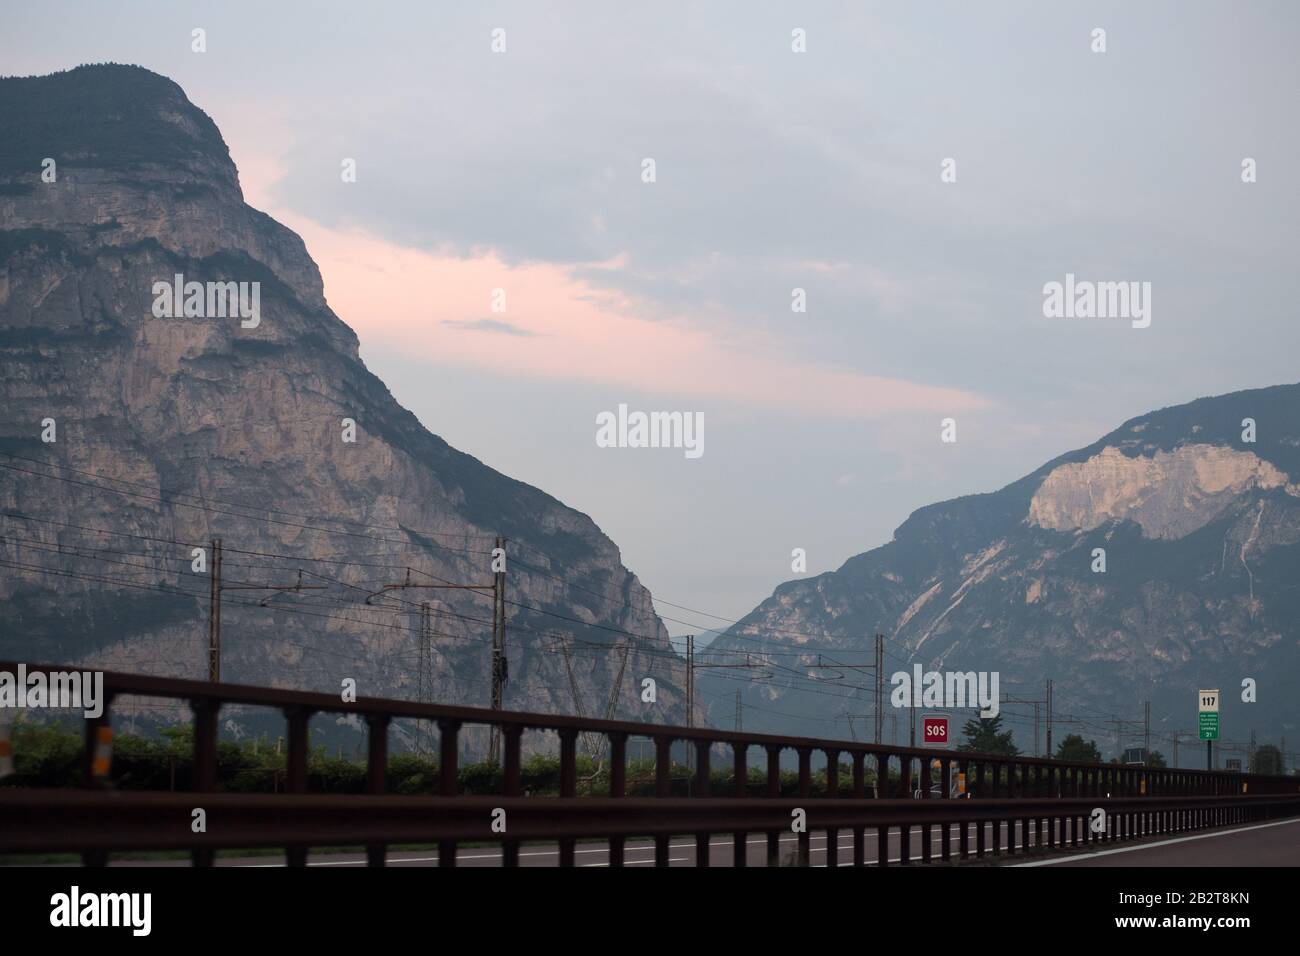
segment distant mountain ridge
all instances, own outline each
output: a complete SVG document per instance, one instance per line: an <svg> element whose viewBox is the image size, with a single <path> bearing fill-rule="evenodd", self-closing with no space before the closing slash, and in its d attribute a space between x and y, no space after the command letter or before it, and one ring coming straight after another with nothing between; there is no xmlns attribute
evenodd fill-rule
<svg viewBox="0 0 1300 956"><path fill-rule="evenodd" d="M659 722L680 718L682 698L665 662L673 652L647 591L623 565L618 549L588 517L450 447L401 406L360 360L356 335L328 308L319 271L298 236L244 202L235 168L216 125L172 81L139 67L102 65L0 84L0 368L0 509L26 518L0 518L0 655L204 677L208 577L192 572L190 544L223 538L227 582L281 583L298 579L327 590L284 593L257 607L267 592L229 593L223 617L223 679L336 691L351 676L362 694L415 697L420 602L436 602L434 700L487 705L491 601L466 591L395 589L367 604L366 595L415 574L414 582L490 583L493 536L508 537L506 707L572 713L575 705L557 639L577 639L575 674L583 694L604 705L620 663L614 644L633 642L616 715ZM200 282L260 282L261 322L245 329L237 318L155 317L152 283L179 275ZM652 675L660 682L657 706L643 705L633 678ZM40 440L45 419L58 423L55 443ZM42 181L46 157L56 160L56 181ZM355 422L356 442L343 441L344 419Z"/></svg>
<svg viewBox="0 0 1300 956"><path fill-rule="evenodd" d="M931 668L1000 671L1005 694L1041 699L1046 677L1055 681L1058 742L1065 733L1081 733L1113 752L1117 738L1111 715L1130 723L1117 734L1128 741L1148 699L1152 702L1153 748L1169 754L1177 730L1183 747L1195 746L1195 693L1199 687L1222 687L1224 737L1243 742L1253 731L1270 741L1300 738L1296 701L1300 693L1300 385L1283 385L1202 399L1135 417L1088 447L1066 453L997 492L967 496L918 509L883 546L851 558L835 571L786 583L712 644L714 654L781 650L783 662L824 680L814 652L791 658L801 646L853 654L852 662L871 662L874 632L886 636L886 676L917 661ZM801 732L827 734L850 730L849 715L871 712L874 695L777 680L743 686L746 727L771 726L763 710L803 716ZM709 714L723 726L734 710L734 687L705 672L700 681L706 695L726 693ZM1258 682L1258 702L1241 701L1241 682L1248 677ZM1106 572L1093 572L1097 547L1105 550ZM1243 441L1245 418L1254 421L1254 442ZM869 674L851 671L855 685L870 686ZM906 738L907 710L894 712Z"/></svg>

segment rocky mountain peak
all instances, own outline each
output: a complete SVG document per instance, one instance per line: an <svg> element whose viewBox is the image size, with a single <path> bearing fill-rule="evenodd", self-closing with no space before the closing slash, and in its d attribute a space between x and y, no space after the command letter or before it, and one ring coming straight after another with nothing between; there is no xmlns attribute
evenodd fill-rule
<svg viewBox="0 0 1300 956"><path fill-rule="evenodd" d="M205 675L208 573L193 570L193 549L220 537L230 552L227 574L242 585L302 580L320 587L261 604L265 592L231 592L223 616L223 679L337 691L344 675L369 695L415 696L421 653L431 656L432 700L483 705L488 700L491 603L480 592L401 588L370 598L387 584L490 581L494 536L507 537L507 708L574 712L574 682L589 712L603 712L617 674L626 682L613 693L616 715L669 722L681 709L671 647L647 591L621 561L619 550L585 515L451 447L401 406L360 360L356 335L326 304L319 272L298 235L244 203L228 151L215 125L174 83L140 68L106 65L40 77L0 79L0 404L0 590L0 655L187 676ZM159 309L156 296L178 277L204 286L257 284L260 321L200 309ZM643 707L632 681L653 674L661 687L655 707ZM433 646L418 652L425 601L434 610ZM565 641L579 662L570 682L559 647ZM41 439L45 420L57 422L57 441ZM45 158L54 159L55 176L42 176Z"/></svg>
<svg viewBox="0 0 1300 956"><path fill-rule="evenodd" d="M137 181L176 184L225 191L242 201L235 166L218 128L208 115L189 101L179 84L142 67L117 64L95 64L38 77L8 77L0 86L0 110L10 124L0 145L0 173L19 177L38 169L44 157L54 157L65 174L80 170L97 170Z"/></svg>
<svg viewBox="0 0 1300 956"><path fill-rule="evenodd" d="M770 597L713 643L714 653L780 651L809 650L791 666L808 665L808 679L824 680L817 653L839 650L847 661L871 659L874 632L885 634L889 671L920 662L927 667L1000 672L1005 686L1018 685L1026 696L1053 678L1063 714L1107 713L1130 719L1143 700L1151 700L1168 755L1174 729L1185 734L1193 724L1192 698L1198 687L1238 688L1246 677L1274 690L1248 705L1224 690L1225 725L1239 741L1253 730L1276 737L1300 731L1282 689L1300 679L1300 597L1294 583L1300 561L1300 385L1284 385L1206 398L1135 417L1088 447L1068 452L1001 490L929 505L911 514L887 544L849 558L837 571L782 583ZM746 721L762 726L764 709L798 715L803 733L853 732L846 714L864 712L873 702L837 695L834 688L771 683L744 690L756 713ZM1112 750L1104 717L1083 728ZM706 694L725 690L705 674Z"/></svg>

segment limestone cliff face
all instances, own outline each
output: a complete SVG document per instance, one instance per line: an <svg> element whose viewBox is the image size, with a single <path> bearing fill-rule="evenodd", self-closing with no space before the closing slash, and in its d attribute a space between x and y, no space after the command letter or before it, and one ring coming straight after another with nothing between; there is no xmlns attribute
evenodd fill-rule
<svg viewBox="0 0 1300 956"><path fill-rule="evenodd" d="M1160 451L1149 457L1129 457L1110 445L1084 462L1062 464L1047 475L1031 501L1028 520L1038 526L1062 531L1094 529L1106 523L1128 519L1138 523L1147 537L1178 539L1210 523L1249 490L1283 489L1289 496L1300 496L1300 487L1290 483L1277 467L1249 452L1207 444L1188 444L1168 453Z"/></svg>
<svg viewBox="0 0 1300 956"><path fill-rule="evenodd" d="M999 492L935 504L912 514L888 544L850 559L837 571L787 583L711 646L716 651L786 654L772 659L824 681L832 674L814 651L850 663L871 662L873 632L886 634L888 675L914 662L945 669L999 670L1006 694L1041 698L1044 678L1056 680L1057 712L1092 722L1064 726L1059 733L1081 732L1111 749L1115 742L1105 714L1136 721L1149 698L1158 734L1195 729L1194 695L1199 686L1224 689L1224 737L1245 741L1253 729L1266 741L1300 734L1295 701L1300 681L1300 384L1208 398L1134 419L1088 448L1067 454ZM745 688L746 726L767 727L762 708L804 716L801 733L868 733L868 721L847 716L871 712L872 694L786 680L778 670L772 681ZM1259 683L1257 703L1240 702L1241 681L1249 676ZM735 692L705 673L705 693ZM870 685L869 674L845 670L848 684ZM1245 418L1256 421L1256 442L1243 441ZM1094 549L1105 549L1106 570L1094 572ZM714 719L724 722L735 707L724 698ZM1165 735L1153 745L1169 756L1173 740ZM907 737L907 711L898 713L901 739Z"/></svg>
<svg viewBox="0 0 1300 956"><path fill-rule="evenodd" d="M23 516L0 519L0 654L192 676L205 674L207 576L192 571L190 544L223 538L227 583L305 583L326 589L282 594L259 606L270 592L228 591L225 602L223 679L331 690L353 676L363 693L415 697L419 602L437 602L434 697L441 702L487 703L491 599L463 591L402 589L365 602L383 584L414 582L490 583L493 535L508 537L509 708L573 712L573 696L555 638L576 638L574 671L589 712L603 710L622 656L610 645L632 641L617 715L669 721L680 708L665 631L646 592L590 518L450 447L404 410L359 359L356 335L327 307L318 270L298 236L243 202L235 169L215 125L172 82L140 68L101 66L0 84L0 364L0 510ZM238 318L155 317L153 284L179 274L192 281L260 282L261 323L246 329ZM652 674L661 684L658 707L642 706L633 681ZM41 181L42 158L57 160L57 181ZM56 442L40 441L46 418L56 421ZM343 419L356 422L356 442L343 441Z"/></svg>

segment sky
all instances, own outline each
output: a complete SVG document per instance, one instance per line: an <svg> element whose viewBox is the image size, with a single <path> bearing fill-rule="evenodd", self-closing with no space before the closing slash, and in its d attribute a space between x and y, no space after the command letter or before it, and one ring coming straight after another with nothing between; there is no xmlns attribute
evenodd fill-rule
<svg viewBox="0 0 1300 956"><path fill-rule="evenodd" d="M659 601L671 634L715 628L748 612L782 581L835 569L850 556L885 543L912 510L938 500L996 489L1141 413L1204 396L1297 380L1297 98L1300 76L1294 45L1300 10L1293 2L1037 3L1033 2L813 3L68 3L11 5L0 38L0 75L38 75L90 62L136 63L172 78L221 128L249 201L300 234L322 272L328 303L359 335L363 360L433 432L500 471L538 486L593 518ZM1077 279L1150 283L1151 322L1044 316L1044 284ZM598 446L596 417L619 407L703 416L703 450ZM940 440L945 418L956 420L956 442ZM793 549L806 552L806 572L792 571ZM205 30L206 51L191 49L194 29ZM340 175L345 158L356 161L354 183ZM1255 182L1242 182L1245 159L1254 159Z"/></svg>

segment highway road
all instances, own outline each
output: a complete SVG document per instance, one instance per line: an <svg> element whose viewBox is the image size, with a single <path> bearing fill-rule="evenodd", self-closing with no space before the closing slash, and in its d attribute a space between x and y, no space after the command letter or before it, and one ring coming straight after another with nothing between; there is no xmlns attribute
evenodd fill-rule
<svg viewBox="0 0 1300 956"><path fill-rule="evenodd" d="M501 866L503 852L497 846L462 847L457 854L457 866ZM558 867L558 850L553 842L522 846L520 853L520 866ZM603 867L609 865L608 849L602 842L577 843L575 853L576 865L580 867ZM398 851L388 853L389 866L436 866L439 859L436 850ZM626 866L654 866L654 844L648 840L628 840L623 858ZM693 837L681 837L670 840L670 866L695 866L695 843ZM710 842L710 862L712 866L730 867L733 859L733 838L726 834L716 834ZM344 854L312 854L307 865L315 867L366 866L364 854ZM276 867L285 865L283 854L263 857L219 857L216 865L231 867ZM746 839L748 866L764 866L766 859L766 835L750 834ZM824 831L814 831L810 836L810 861L813 866L827 866L827 839ZM851 866L853 860L852 831L840 830L838 865ZM187 866L189 860L145 861L113 860L111 866ZM780 839L781 857L792 866L797 843L794 834L786 834ZM868 828L866 835L866 861L874 866L878 857L876 832ZM921 857L920 828L912 828L909 851L910 859L920 862ZM898 863L900 855L900 833L892 831L889 842L889 863ZM935 826L932 837L932 854L937 860L941 851L940 828ZM959 844L958 826L952 825L952 856L957 857ZM986 827L986 846L991 846L991 827ZM970 852L974 853L975 835L972 828L970 839Z"/></svg>
<svg viewBox="0 0 1300 956"><path fill-rule="evenodd" d="M1218 867L1300 867L1300 818L1260 824L1246 825L1213 832L1183 835L1171 838L1159 838L1137 845L1069 855L1055 860L1035 861L1020 865L1035 866L1101 867L1199 867L1211 865Z"/></svg>
<svg viewBox="0 0 1300 956"><path fill-rule="evenodd" d="M1130 867L1167 866L1300 866L1300 818L1171 837L1154 837L1138 843L1056 854L1050 859L1027 860L1017 855L986 856L981 862L974 859L975 833L970 833L971 865ZM500 846L463 846L457 853L458 867L500 867L503 861ZM556 867L560 859L555 843L527 844L520 849L521 867ZM390 850L388 857L389 866L437 866L438 851L430 850ZM578 867L608 867L608 848L600 842L583 842L576 845L575 858ZM364 853L319 853L310 855L309 867L365 867ZM263 856L219 856L218 867L285 867L282 853ZM652 840L628 840L625 850L625 866L646 867L655 865ZM670 866L695 866L695 840L690 836L675 838L670 842ZM716 834L710 842L710 864L729 868L733 858L733 838L727 834ZM752 833L746 838L748 865L764 867L766 859L766 836ZM827 866L827 837L822 830L810 834L810 861L813 866ZM140 861L114 858L110 866L176 867L190 865L188 859ZM852 832L841 830L837 866L852 866ZM793 865L797 842L793 833L780 838L782 865ZM877 838L874 830L866 830L866 861L871 866L877 863ZM900 836L895 829L889 839L889 864L900 863ZM909 859L920 862L920 828L912 828ZM937 862L941 850L940 828L933 828L932 853ZM951 834L952 856L957 859L960 828L953 824ZM986 848L992 845L991 827L986 827Z"/></svg>

